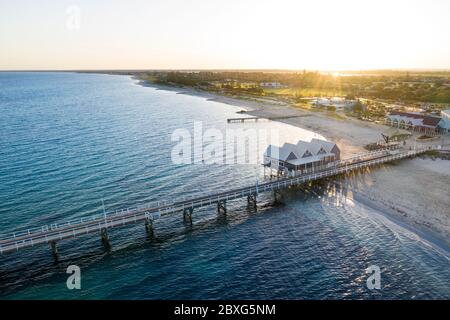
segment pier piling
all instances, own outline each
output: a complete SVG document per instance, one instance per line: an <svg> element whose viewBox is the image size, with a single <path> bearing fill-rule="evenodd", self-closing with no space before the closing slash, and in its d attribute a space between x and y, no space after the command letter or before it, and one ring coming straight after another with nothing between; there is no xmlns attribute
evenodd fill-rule
<svg viewBox="0 0 450 320"><path fill-rule="evenodd" d="M219 214L225 214L227 213L226 202L224 199L223 201L219 201L217 204L217 210Z"/></svg>
<svg viewBox="0 0 450 320"><path fill-rule="evenodd" d="M274 190L274 204L281 204L283 200L283 196L280 190Z"/></svg>
<svg viewBox="0 0 450 320"><path fill-rule="evenodd" d="M49 243L51 248L53 259L54 257L55 262L58 262L59 260L59 254L57 246L56 241L52 241Z"/></svg>
<svg viewBox="0 0 450 320"><path fill-rule="evenodd" d="M153 220L149 217L146 217L145 220L145 228L147 235L151 238L153 238L154 234L153 224Z"/></svg>
<svg viewBox="0 0 450 320"><path fill-rule="evenodd" d="M102 228L101 231L101 237L102 243L105 249L110 249L111 245L110 244L108 233L106 228Z"/></svg>
<svg viewBox="0 0 450 320"><path fill-rule="evenodd" d="M186 222L190 223L192 226L192 222L193 208L186 208L185 210L184 208L183 215L183 220Z"/></svg>
<svg viewBox="0 0 450 320"><path fill-rule="evenodd" d="M248 206L250 207L254 207L252 208L257 209L257 195L255 194L251 194L253 195L249 195L247 198Z"/></svg>

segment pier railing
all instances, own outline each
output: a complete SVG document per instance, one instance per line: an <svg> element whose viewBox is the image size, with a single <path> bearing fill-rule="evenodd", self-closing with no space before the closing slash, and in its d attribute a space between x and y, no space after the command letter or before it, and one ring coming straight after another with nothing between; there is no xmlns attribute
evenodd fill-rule
<svg viewBox="0 0 450 320"><path fill-rule="evenodd" d="M87 218L76 219L61 223L55 223L36 228L15 231L0 237L0 250L2 254L42 244L49 243L53 245L58 241L66 239L79 237L86 234L94 233L102 233L102 237L108 229L140 222L144 222L150 229L154 221L163 216L180 212L192 219L192 213L194 209L215 205L225 210L225 201L246 197L256 202L256 196L262 192L276 191L293 186L345 173L352 171L414 156L430 150L430 148L419 148L414 150L392 152L387 150L370 152L337 162L331 167L326 168L320 171L308 173L293 177L280 179L273 181L261 182L251 186L239 188L207 195L202 195L191 198L185 198L175 201L167 201L153 202L146 205L94 216Z"/></svg>

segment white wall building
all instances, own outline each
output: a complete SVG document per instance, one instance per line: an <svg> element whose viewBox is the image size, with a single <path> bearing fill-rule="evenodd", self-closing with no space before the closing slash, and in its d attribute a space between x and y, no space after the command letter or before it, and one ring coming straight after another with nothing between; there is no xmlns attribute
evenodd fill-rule
<svg viewBox="0 0 450 320"><path fill-rule="evenodd" d="M260 85L260 87L265 88L284 88L288 86L283 85L279 82L261 82Z"/></svg>
<svg viewBox="0 0 450 320"><path fill-rule="evenodd" d="M433 134L441 132L443 120L441 118L418 113L392 111L385 117L385 124L390 126L429 134Z"/></svg>
<svg viewBox="0 0 450 320"><path fill-rule="evenodd" d="M336 111L340 111L345 109L354 107L357 102L356 100L347 100L344 98L335 97L333 98L317 98L312 102L313 106L320 107L327 107L334 106L336 109Z"/></svg>

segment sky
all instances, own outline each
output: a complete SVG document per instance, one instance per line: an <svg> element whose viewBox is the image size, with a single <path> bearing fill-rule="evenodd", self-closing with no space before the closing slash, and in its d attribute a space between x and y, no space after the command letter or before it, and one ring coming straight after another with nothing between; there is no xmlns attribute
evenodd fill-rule
<svg viewBox="0 0 450 320"><path fill-rule="evenodd" d="M450 69L450 0L442 0L249 0L70 0L0 0L0 70L36 70L111 69L259 69L334 70L400 69Z"/></svg>

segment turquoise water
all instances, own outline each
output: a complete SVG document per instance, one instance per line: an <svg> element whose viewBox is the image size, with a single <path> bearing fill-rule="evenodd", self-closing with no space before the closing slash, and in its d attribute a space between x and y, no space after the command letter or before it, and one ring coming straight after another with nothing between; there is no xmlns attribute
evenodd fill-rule
<svg viewBox="0 0 450 320"><path fill-rule="evenodd" d="M60 243L61 262L55 264L46 246L2 256L0 262L0 297L10 299L20 298L43 299L107 298L116 299L310 299L370 298L393 299L450 298L450 272L448 256L431 246L414 234L386 220L375 210L353 199L351 192L332 185L321 185L305 191L289 190L282 206L271 206L271 194L261 196L258 211L248 209L243 200L230 203L228 216L218 216L213 208L195 211L193 227L184 224L180 216L161 219L155 223L155 239L147 239L142 225L110 231L112 250L106 253L97 237L91 236ZM0 233L101 213L103 199L107 210L112 211L153 201L252 184L261 173L260 165L173 165L171 161L171 133L178 128L192 129L194 121L202 121L205 127L226 128L226 118L235 117L238 108L197 97L137 85L131 78L123 76L67 73L0 73ZM66 288L66 267L72 264L80 265L82 273L82 290L71 291ZM373 291L367 289L365 269L372 265L381 267L382 289ZM286 139L312 134L298 129L278 124L260 124L260 126L281 126Z"/></svg>

